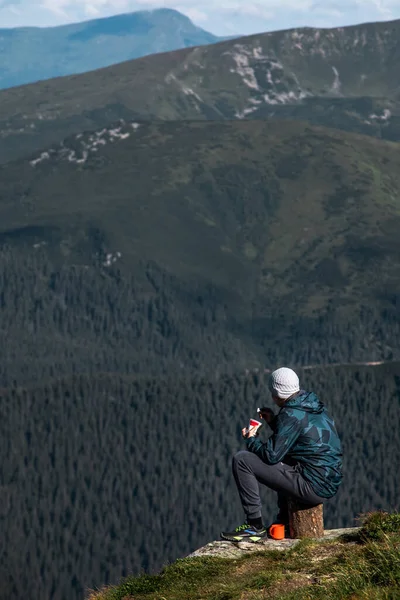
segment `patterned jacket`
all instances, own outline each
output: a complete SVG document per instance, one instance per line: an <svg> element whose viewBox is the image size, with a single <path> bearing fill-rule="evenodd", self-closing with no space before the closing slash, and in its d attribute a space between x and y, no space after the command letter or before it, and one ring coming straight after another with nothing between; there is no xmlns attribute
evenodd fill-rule
<svg viewBox="0 0 400 600"><path fill-rule="evenodd" d="M316 494L324 498L329 498L335 495L342 480L342 456L341 445L333 419L329 416L324 406L315 393L302 390L286 402L270 424L274 434L264 443L257 437L246 438L247 449L260 457L265 463L273 465L285 460L291 464L297 463L302 476L309 481Z"/></svg>

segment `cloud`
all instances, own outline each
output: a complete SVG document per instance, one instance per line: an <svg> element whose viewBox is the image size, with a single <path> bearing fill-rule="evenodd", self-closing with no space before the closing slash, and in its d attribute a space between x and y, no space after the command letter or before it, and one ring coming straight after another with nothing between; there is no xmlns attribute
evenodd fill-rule
<svg viewBox="0 0 400 600"><path fill-rule="evenodd" d="M188 8L184 7L179 10L188 16L194 23L203 23L208 20L208 16L206 12L202 11L195 7L191 8Z"/></svg>
<svg viewBox="0 0 400 600"><path fill-rule="evenodd" d="M42 0L40 3L40 7L53 13L56 15L61 15L72 19L74 14L82 12L87 15L100 15L104 10L111 9L116 12L121 12L129 10L129 5L132 3L128 0Z"/></svg>

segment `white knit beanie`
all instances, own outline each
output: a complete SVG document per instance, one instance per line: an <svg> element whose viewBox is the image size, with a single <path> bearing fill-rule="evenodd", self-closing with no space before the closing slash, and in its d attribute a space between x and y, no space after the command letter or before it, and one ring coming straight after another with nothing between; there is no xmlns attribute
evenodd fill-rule
<svg viewBox="0 0 400 600"><path fill-rule="evenodd" d="M291 368L283 367L272 372L269 382L269 389L274 395L282 399L286 399L300 390L299 379L296 373Z"/></svg>

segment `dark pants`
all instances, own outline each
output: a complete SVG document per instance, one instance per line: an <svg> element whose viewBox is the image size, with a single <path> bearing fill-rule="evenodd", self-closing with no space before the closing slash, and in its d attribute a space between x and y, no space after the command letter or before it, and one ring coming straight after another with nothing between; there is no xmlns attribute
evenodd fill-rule
<svg viewBox="0 0 400 600"><path fill-rule="evenodd" d="M247 519L255 519L262 516L260 493L260 483L278 492L278 505L279 509L278 520L287 523L288 519L287 498L292 497L306 505L313 506L322 503L325 499L317 495L313 490L311 484L302 477L298 465L281 462L274 465L268 465L252 452L246 451L239 451L232 459L232 468L242 505Z"/></svg>

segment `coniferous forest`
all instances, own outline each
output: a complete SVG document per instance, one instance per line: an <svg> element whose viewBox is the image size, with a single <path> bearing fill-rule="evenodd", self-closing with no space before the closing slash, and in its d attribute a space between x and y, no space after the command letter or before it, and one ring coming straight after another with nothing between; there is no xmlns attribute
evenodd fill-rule
<svg viewBox="0 0 400 600"><path fill-rule="evenodd" d="M307 323L289 321L285 328L269 324L271 335L264 329L264 346L252 344L231 325L227 327L223 304L211 287L201 295L189 297L189 291L153 265L145 264L137 277L122 278L118 269L68 267L57 271L43 251L25 259L17 251L5 248L2 255L1 290L2 321L0 435L2 461L0 468L1 523L0 554L0 597L62 600L83 599L88 589L117 582L128 574L154 570L218 537L220 529L236 525L243 515L231 473L231 456L242 447L240 429L261 404L271 404L264 370L284 364L297 368L303 387L317 391L334 417L343 442L345 479L338 495L325 505L325 528L355 525L358 513L371 509L394 509L399 507L396 465L400 464L398 437L400 417L400 368L393 351L376 341L374 356L368 346L367 325L376 339L394 339L397 322L388 315L365 316L360 322L334 327L322 321L307 329ZM274 494L263 490L265 522L276 516ZM367 359L388 361L381 365L367 366L344 364ZM312 364L316 367L302 370L299 366ZM322 366L336 361L344 366Z"/></svg>

